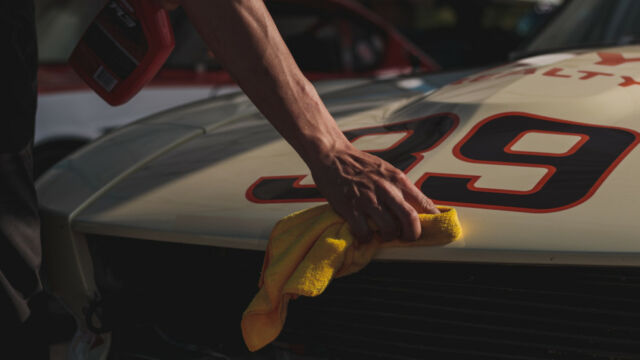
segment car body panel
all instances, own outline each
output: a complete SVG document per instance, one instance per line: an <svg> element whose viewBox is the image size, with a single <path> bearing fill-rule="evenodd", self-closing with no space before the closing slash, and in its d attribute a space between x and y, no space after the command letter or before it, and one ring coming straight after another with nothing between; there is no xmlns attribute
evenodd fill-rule
<svg viewBox="0 0 640 360"><path fill-rule="evenodd" d="M213 91L208 87L172 88L156 88L143 89L134 100L119 107L113 107L106 103L95 93L87 91L75 91L50 94L39 98L39 109L34 142L38 144L62 138L94 139L112 130L145 116L175 107L194 100L208 97ZM65 116L65 120L59 121L51 119L51 114L56 114L60 117Z"/></svg>
<svg viewBox="0 0 640 360"><path fill-rule="evenodd" d="M639 223L635 220L634 208L640 188L636 180L640 156L635 148L640 127L637 117L640 86L628 81L640 78L640 63L628 60L615 66L602 64L604 54L617 54L624 59L640 58L640 47L624 47L525 59L463 79L430 94L420 90L420 82L407 86L411 79L380 82L326 94L324 99L342 130L347 130L399 123L438 114L450 114L458 122L440 143L424 153L424 158L408 171L409 180L420 183L425 173L479 175L475 187L523 193L535 192L550 171L549 167L475 162L462 159L454 153L457 146L482 124L499 116L522 115L606 129L618 129L631 137L629 144L587 195L565 207L536 211L454 203L459 213L464 230L463 241L439 248L409 248L385 250L378 255L379 259L469 261L626 265L640 265ZM222 113L227 121L210 125L198 124L204 131L169 147L113 180L72 213L71 226L78 232L235 248L264 249L271 229L278 219L294 211L317 205L316 201L259 203L248 194L260 178L308 174L308 170L295 153L257 112L245 106L245 112ZM214 107L207 109L205 100L202 105L148 119L141 124L183 124L181 119L217 118ZM551 148L575 148L576 136L549 136L540 141L513 142L513 150L524 147L523 151L549 153ZM392 132L356 140L355 145L368 150L394 147L401 141L402 134ZM116 144L103 143L87 153L89 163L93 153L126 156ZM54 207L55 196L43 196L43 208ZM47 194L52 177L40 183L39 192ZM60 169L75 161L73 157L53 169ZM310 184L308 175L299 185L303 187Z"/></svg>

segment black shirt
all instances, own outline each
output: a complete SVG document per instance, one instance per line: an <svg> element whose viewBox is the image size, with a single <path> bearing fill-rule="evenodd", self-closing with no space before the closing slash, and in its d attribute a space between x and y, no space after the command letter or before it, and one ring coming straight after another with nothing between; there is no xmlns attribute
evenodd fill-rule
<svg viewBox="0 0 640 360"><path fill-rule="evenodd" d="M0 153L17 152L23 149L33 138L37 93L37 53L36 34L34 18L34 0L0 0L0 127Z"/></svg>
<svg viewBox="0 0 640 360"><path fill-rule="evenodd" d="M32 178L32 159L30 143L33 138L36 104L37 51L33 0L0 0L0 333L4 334L29 316L28 299L41 289L38 273L41 254L37 200ZM2 352L7 350L0 345L0 358L7 357Z"/></svg>

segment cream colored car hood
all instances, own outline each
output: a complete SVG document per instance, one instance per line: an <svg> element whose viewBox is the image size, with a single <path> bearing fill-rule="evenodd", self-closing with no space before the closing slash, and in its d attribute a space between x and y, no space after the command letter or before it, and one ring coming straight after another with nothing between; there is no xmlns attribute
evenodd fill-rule
<svg viewBox="0 0 640 360"><path fill-rule="evenodd" d="M526 59L474 75L429 94L420 79L393 80L332 92L323 96L342 130L366 129L351 133L357 146L365 150L402 148L418 132L434 129L401 125L421 123L431 116L439 116L438 134L431 147L419 143L406 149L418 150L407 166L409 179L419 184L430 184L424 191L440 203L457 207L464 231L463 240L445 247L388 249L378 255L382 259L640 265L640 226L634 206L640 201L640 155L635 147L640 129L640 47L619 47L587 52L547 55ZM56 166L37 185L44 211L68 216L74 230L85 233L251 249L265 249L271 229L277 220L291 212L320 204L300 198L295 191L312 184L308 176L301 179L290 193L280 194L266 180L288 179L309 173L303 162L241 95L222 100L206 101L151 117L104 138ZM456 180L457 187L444 189Z"/></svg>

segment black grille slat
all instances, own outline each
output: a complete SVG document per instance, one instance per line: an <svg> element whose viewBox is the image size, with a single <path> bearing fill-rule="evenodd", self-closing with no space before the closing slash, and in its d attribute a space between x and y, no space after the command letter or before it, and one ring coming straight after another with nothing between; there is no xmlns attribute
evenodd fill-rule
<svg viewBox="0 0 640 360"><path fill-rule="evenodd" d="M303 298L290 302L288 319L280 341L299 341L340 353L347 352L357 358L366 358L366 349L375 349L389 357L421 358L426 356L479 359L640 359L640 299L635 295L640 277L628 275L629 269L602 268L597 271L592 268L465 264L414 264L372 263L361 272L332 282L323 295L313 299ZM602 272L609 272L608 276L601 276ZM354 334L362 335L352 340ZM394 342L387 339L402 340Z"/></svg>
<svg viewBox="0 0 640 360"><path fill-rule="evenodd" d="M483 298L479 296L466 296L437 293L431 291L417 292L411 290L392 288L385 292L379 289L372 289L364 287L353 287L351 297L373 299L370 301L390 301L400 305L410 306L414 304L419 307L424 303L424 297L428 297L430 301L425 303L431 305L437 305L442 308L455 309L471 309L495 312L496 306L500 304L500 313L519 313L526 312L530 316L534 315L547 317L560 313L571 312L589 319L590 324L608 327L614 323L619 329L640 330L639 312L625 312L608 309L586 308L574 308L563 306L517 301L510 301L502 299L488 298ZM336 289L331 289L324 294L325 301L330 301L331 297L338 293L342 294L346 293L349 298L349 291L342 292L343 288L336 287ZM403 295L411 292L413 296L409 298Z"/></svg>
<svg viewBox="0 0 640 360"><path fill-rule="evenodd" d="M555 298L571 305L573 300L585 301L590 300L592 305L596 305L599 309L603 307L603 302L614 302L616 307L620 307L621 303L626 303L631 308L640 306L640 299L631 299L622 295L617 297L610 296L606 296L601 293L597 294L592 294L585 292L578 293L574 292L542 290L530 288L529 289L509 287L483 286L460 284L453 285L441 282L407 282L407 285L419 285L427 288L436 285L440 289L446 289L448 294L469 294L476 290L493 291L498 295L508 295L515 299L519 298L530 298L530 296L545 296L552 295L564 298ZM397 288L406 290L417 288L413 287L398 288L398 284L404 282L387 278L364 277L357 283L351 283L345 278L345 282L335 281L336 286L368 286L381 289ZM629 285L624 288L624 293L628 296L629 291L636 291L635 286L640 290L640 285ZM584 286L591 286L596 285L593 283L585 283ZM601 285L600 290L603 290Z"/></svg>
<svg viewBox="0 0 640 360"><path fill-rule="evenodd" d="M468 295L440 292L432 291L428 290L424 291L419 291L394 287L386 288L377 286L373 287L357 285L357 287L360 293L364 292L371 293L383 290L400 292L418 297L419 295L445 298L449 300L468 300L486 302L496 304L519 306L527 306L534 309L571 311L584 312L591 312L596 311L605 315L618 316L631 316L634 318L633 322L640 320L640 314L630 314L627 312L615 310L611 310L612 306L607 309L603 309L603 304L594 299L588 304L583 304L579 307L566 304L554 304L547 301L543 302L525 301L522 296L509 298L500 297L498 293L491 296L482 296ZM564 298L563 303L571 300ZM620 302L616 302L616 305L621 306ZM576 300L584 301L584 298Z"/></svg>
<svg viewBox="0 0 640 360"><path fill-rule="evenodd" d="M572 349L545 349L541 347L532 347L521 344L497 343L478 338L450 337L445 337L434 334L424 334L425 337L413 336L407 333L393 333L384 328L377 328L372 330L380 330L375 337L368 332L366 336L358 336L358 332L365 328L354 326L344 328L337 335L334 331L324 330L312 330L302 335L301 334L290 336L294 342L296 338L303 339L308 343L311 336L320 344L328 344L325 348L340 348L354 352L368 353L367 349L376 349L381 358L394 358L398 357L411 358L423 358L427 355L444 354L470 357L474 359L525 359L529 360L548 359L551 355L556 356L561 355L563 359L636 359L637 357L629 356L619 353L601 353L595 356L586 349L579 351ZM400 335L405 342L391 342L386 339L391 338L399 338ZM443 359L458 359L462 357L446 357ZM346 358L341 351L339 358ZM344 326L344 324L330 324L334 326ZM338 336L341 341L335 341ZM349 333L343 330L351 330Z"/></svg>
<svg viewBox="0 0 640 360"><path fill-rule="evenodd" d="M497 360L501 359L514 360L544 360L544 358L537 358L521 356L512 356L506 357L499 355L492 355L480 354L468 351L459 351L442 349L428 348L420 350L420 359L430 358L435 359L454 359L477 360ZM335 352L341 354L340 359L379 359L384 360L388 359L407 360L415 360L416 356L404 356L386 353L381 355L380 353L374 354L363 349L354 349L354 346L347 347L331 346L329 348ZM402 352L402 347L397 350Z"/></svg>
<svg viewBox="0 0 640 360"><path fill-rule="evenodd" d="M571 311L578 315L589 316L589 323L609 326L613 318L616 325L632 329L640 329L640 320L638 312L632 314L633 308L626 312L615 310L590 307L591 308L562 306L518 301L509 301L501 299L485 298L478 296L467 296L446 294L426 291L419 294L432 300L427 304L439 304L441 308L460 309L466 309L470 303L474 302L472 309L489 311L494 310L496 305L501 305L501 314L510 310L520 312L527 310L531 314L538 313L545 315L561 312ZM369 298L373 301L380 300L399 304L420 306L425 303L421 301L422 297L414 296L410 299L401 299L401 295L409 292L409 290L394 288L390 289L385 298L379 299L380 291L367 291L372 289L359 288L357 294L344 297ZM325 296L328 302L339 290L328 292Z"/></svg>
<svg viewBox="0 0 640 360"><path fill-rule="evenodd" d="M345 304L354 301L358 301L354 308L342 310L355 312L364 311L363 309L376 309L382 306L405 306L394 311L400 317L407 317L413 314L408 306L417 306L425 310L431 310L425 314L433 315L429 319L434 321L440 318L447 319L456 314L462 314L466 315L468 319L476 319L480 322L484 322L486 318L491 318L494 324L501 324L505 322L510 322L515 324L521 326L527 322L534 323L539 328L560 329L558 328L567 327L571 329L576 329L596 331L607 331L609 335L615 335L616 341L625 341L619 339L625 336L631 339L640 331L640 327L632 328L626 327L622 327L617 324L606 325L596 325L584 321L573 321L573 322L515 314L508 314L497 312L481 311L470 309L458 309L450 307L431 306L420 304L411 304L381 300L346 298L340 298L335 296L327 297L317 306L310 306L306 303L297 306L306 311L313 311L315 307L322 306L331 308L333 310L340 310L336 307L335 302ZM608 331L613 328L617 330L615 334ZM582 336L586 338L589 336Z"/></svg>
<svg viewBox="0 0 640 360"><path fill-rule="evenodd" d="M385 323L385 318L395 317L400 319L397 314L361 312L351 310L347 312L334 309L330 310L332 314L340 313L340 320L332 320L331 314L313 309L315 312L313 325L323 329L330 328L345 330L352 322L355 326L406 334L413 334L437 339L443 337L464 340L471 340L476 339L485 343L491 343L497 346L513 345L526 346L530 348L545 349L551 347L569 352L581 353L585 351L581 346L586 343L592 343L590 351L597 350L606 352L608 347L615 346L618 351L632 351L638 346L637 342L612 339L605 341L601 338L555 333L547 333L519 328L510 328L461 322L436 320L420 318L412 318L408 316L401 318L405 327L401 329L395 329L381 328L376 324ZM525 339L528 335L537 336L538 343L532 345L522 340L512 340L515 334L524 335L519 338Z"/></svg>
<svg viewBox="0 0 640 360"><path fill-rule="evenodd" d="M416 359L415 355L411 356L410 354L421 354L420 358L426 355L433 356L434 353L450 356L444 359L448 359L455 355L473 356L473 360L482 359L497 359L506 358L505 355L495 352L483 352L461 349L457 349L453 346L447 347L425 344L420 345L419 343L415 342L410 343L392 342L381 339L375 339L375 341L367 337L350 334L343 335L344 342L340 345L329 345L328 348L340 349L345 352L349 351L355 354L365 354L369 355L372 353L368 349L377 348L380 358L389 358ZM545 358L524 354L519 355L509 355L508 359L529 360L540 360ZM341 358L347 359L350 357L344 357L344 353L341 352ZM325 333L327 336L331 333Z"/></svg>
<svg viewBox="0 0 640 360"><path fill-rule="evenodd" d="M461 292L468 292L475 289L490 289L496 291L507 291L511 293L534 293L559 296L578 296L575 292L541 290L527 289L514 289L513 287L481 286L457 283L455 287L460 289ZM442 282L430 281L416 281L379 277L372 277L366 276L361 278L359 282L353 284L358 285L366 285L375 286L381 288L387 288L383 285L394 286L401 282L410 285L431 286L436 285L441 287L446 284ZM630 303L630 306L640 306L640 300L621 297L605 296L601 294L597 295L582 292L579 296L586 296L591 298L599 304L603 301L617 301ZM634 284L619 285L615 288L622 291L626 294L630 291L635 291L635 287L640 292L640 283ZM589 286L598 286L601 290L606 287L611 287L610 282L598 281L585 281L582 285ZM349 286L348 278L344 278L345 283L339 283L338 286ZM614 289L608 289L606 291L613 291Z"/></svg>

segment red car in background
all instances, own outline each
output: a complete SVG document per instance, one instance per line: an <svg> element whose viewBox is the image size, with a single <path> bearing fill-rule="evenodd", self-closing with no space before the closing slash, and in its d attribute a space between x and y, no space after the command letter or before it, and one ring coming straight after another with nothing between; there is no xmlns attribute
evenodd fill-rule
<svg viewBox="0 0 640 360"><path fill-rule="evenodd" d="M390 25L362 5L349 0L267 0L267 5L276 23L298 64L311 81L359 76L383 76L406 72L416 69L431 71L439 68L435 62ZM189 85L198 84L217 85L232 84L233 80L219 65L203 43L183 12L178 10L171 14L176 40L176 48L163 69L150 85ZM40 92L44 93L85 88L83 83L66 65L66 58L82 33L70 34L64 39L54 39L46 34L48 29L40 28L41 45ZM77 6L70 8L56 9L60 23L69 15L64 12L79 11ZM88 22L92 17L88 17L80 23ZM99 7L84 5L88 8L96 9ZM57 49L49 51L53 46Z"/></svg>
<svg viewBox="0 0 640 360"><path fill-rule="evenodd" d="M184 13L179 9L171 14L176 41L176 47L164 67L150 84L129 103L119 107L111 107L98 98L66 64L66 60L88 23L101 6L102 1L72 0L39 0L37 4L37 19L41 65L39 71L39 106L36 125L35 148L36 173L41 173L70 152L107 131L148 115L185 103L238 90L229 74L220 67L214 56L206 47ZM439 69L438 65L387 23L361 5L349 0L267 0L266 3L278 27L298 64L309 79L313 81L362 77L385 77L418 70L427 72Z"/></svg>

